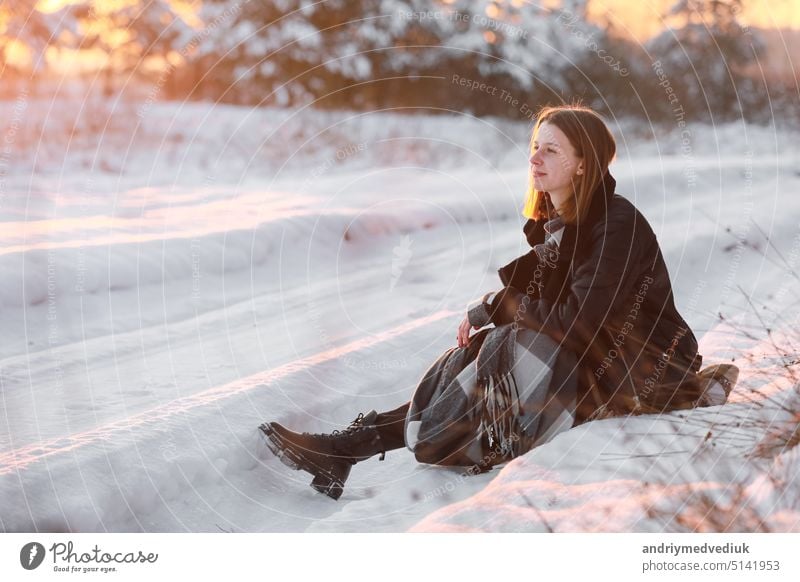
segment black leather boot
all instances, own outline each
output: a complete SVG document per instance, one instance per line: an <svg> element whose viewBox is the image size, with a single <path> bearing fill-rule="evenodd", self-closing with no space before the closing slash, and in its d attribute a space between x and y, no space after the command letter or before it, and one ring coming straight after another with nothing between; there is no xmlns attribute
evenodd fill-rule
<svg viewBox="0 0 800 582"><path fill-rule="evenodd" d="M259 428L266 437L267 446L286 465L296 470L303 470L314 476L310 486L336 500L342 495L344 485L354 464L381 453L380 461L384 459L386 451L374 422L378 412L373 410L366 414L361 413L345 430L335 430L329 434L296 433L275 422L262 424Z"/></svg>

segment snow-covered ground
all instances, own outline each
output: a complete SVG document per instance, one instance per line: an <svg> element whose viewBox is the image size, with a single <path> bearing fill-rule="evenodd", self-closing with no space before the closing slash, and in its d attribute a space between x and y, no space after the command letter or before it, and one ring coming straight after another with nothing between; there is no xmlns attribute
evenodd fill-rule
<svg viewBox="0 0 800 582"><path fill-rule="evenodd" d="M798 409L790 376L794 367L773 360L781 345L790 346L798 318L798 282L786 273L800 258L795 196L800 180L794 132L760 127L696 127L687 149L678 132L616 124L619 155L612 168L620 192L644 212L659 237L671 273L678 307L698 336L705 364L734 360L743 369L735 396L724 406L669 415L598 421L571 430L498 470L465 479L457 469L420 465L406 449L357 465L338 503L311 490L306 473L290 471L267 451L255 427L273 419L300 430L328 431L348 424L360 411L390 409L406 401L427 366L453 343L467 301L499 286L495 269L527 250L520 213L526 176L526 125L466 118L269 110L152 104L145 111L128 105L127 118L137 123L136 136L126 138L124 115L116 112L101 145L71 135L64 118L26 103L25 124L40 116L53 138L43 143L20 130L3 175L0 217L0 531L205 531L656 530L710 527L699 508L710 499L747 508L731 528L749 530L757 517L766 529L800 529L800 493L791 481L798 475L796 448L770 460L745 460L745 453ZM15 103L2 106L13 118Z"/></svg>

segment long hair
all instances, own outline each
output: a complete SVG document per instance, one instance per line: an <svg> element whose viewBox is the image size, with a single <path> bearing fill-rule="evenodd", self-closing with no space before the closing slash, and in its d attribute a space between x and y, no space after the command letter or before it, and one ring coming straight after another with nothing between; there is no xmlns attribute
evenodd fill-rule
<svg viewBox="0 0 800 582"><path fill-rule="evenodd" d="M600 183L616 153L616 143L612 134L600 116L592 109L578 105L562 105L542 108L537 115L537 119L531 137L529 151L531 151L541 124L546 121L558 127L567 137L579 157L584 161L584 173L573 177L574 196L568 199L560 213L565 222L574 224L582 221L588 211L592 193ZM555 217L555 210L547 192L534 189L532 173L530 172L523 215L530 219L539 220Z"/></svg>

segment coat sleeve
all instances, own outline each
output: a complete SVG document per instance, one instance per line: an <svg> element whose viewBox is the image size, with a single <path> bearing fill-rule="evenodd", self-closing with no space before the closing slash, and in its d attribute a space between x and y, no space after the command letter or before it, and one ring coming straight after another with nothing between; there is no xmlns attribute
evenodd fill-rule
<svg viewBox="0 0 800 582"><path fill-rule="evenodd" d="M485 294L481 299L475 300L469 303L467 307L467 319L472 327L478 329L488 325L491 321L490 312L490 308L492 301L498 292L494 291Z"/></svg>
<svg viewBox="0 0 800 582"><path fill-rule="evenodd" d="M548 299L540 298L533 299L508 285L498 293L489 309L493 323L497 326L517 321L520 326L546 333L556 341L571 349L583 352L593 341L617 303L631 297L631 292L642 266L645 233L641 224L637 222L634 212L623 212L595 225L591 232L589 252L585 260L576 265L569 289L562 296L567 298L555 304Z"/></svg>

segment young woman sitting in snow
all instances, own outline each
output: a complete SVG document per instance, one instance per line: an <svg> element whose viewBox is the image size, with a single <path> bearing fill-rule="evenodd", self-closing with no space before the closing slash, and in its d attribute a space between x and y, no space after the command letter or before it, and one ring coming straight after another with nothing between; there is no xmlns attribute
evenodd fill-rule
<svg viewBox="0 0 800 582"><path fill-rule="evenodd" d="M312 487L338 500L352 465L379 453L407 446L420 462L469 467L469 472L483 472L524 453L572 427L592 419L631 414L654 413L724 403L739 373L733 365L712 366L701 372L696 338L674 305L669 275L657 240L647 220L630 201L615 193L616 182L607 169L617 150L614 138L602 119L591 109L577 106L546 107L538 114L531 141L530 184L523 214L529 219L523 229L532 250L498 270L504 287L469 305L457 334L458 347L449 349L428 368L409 402L389 412L360 414L347 429L329 434L296 433L274 422L260 426L269 447L287 465L313 474Z"/></svg>

